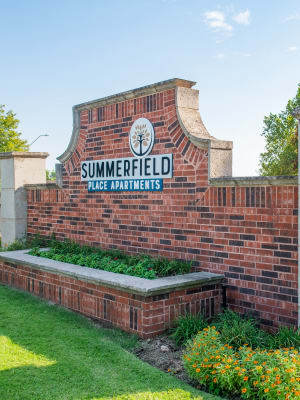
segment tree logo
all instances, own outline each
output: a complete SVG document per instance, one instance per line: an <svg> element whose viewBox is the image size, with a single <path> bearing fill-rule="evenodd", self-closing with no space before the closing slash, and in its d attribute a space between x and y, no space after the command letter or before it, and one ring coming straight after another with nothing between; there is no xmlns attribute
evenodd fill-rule
<svg viewBox="0 0 300 400"><path fill-rule="evenodd" d="M129 142L132 153L137 157L144 157L148 155L151 151L153 147L154 143L154 130L153 126L149 120L145 118L138 118L133 124L130 131L129 138Z"/></svg>

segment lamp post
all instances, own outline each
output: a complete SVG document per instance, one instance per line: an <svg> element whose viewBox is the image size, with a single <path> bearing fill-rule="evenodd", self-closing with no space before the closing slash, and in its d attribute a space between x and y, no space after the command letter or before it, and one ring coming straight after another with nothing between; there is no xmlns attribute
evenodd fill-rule
<svg viewBox="0 0 300 400"><path fill-rule="evenodd" d="M39 138L45 136L43 137L47 137L50 135L46 134L43 134L39 135L30 145L29 143L29 147L39 139Z"/></svg>
<svg viewBox="0 0 300 400"><path fill-rule="evenodd" d="M300 234L300 217L299 213L300 203L300 177L299 173L300 157L300 142L299 138L300 132L300 106L296 108L295 109L293 113L295 117L298 121L298 327L300 327L300 258L299 260L300 248L299 240Z"/></svg>

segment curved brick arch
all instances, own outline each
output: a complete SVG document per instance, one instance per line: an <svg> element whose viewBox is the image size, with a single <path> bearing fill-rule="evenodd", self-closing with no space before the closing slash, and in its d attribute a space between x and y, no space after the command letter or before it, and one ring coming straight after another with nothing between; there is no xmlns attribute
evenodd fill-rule
<svg viewBox="0 0 300 400"><path fill-rule="evenodd" d="M119 131L122 135L128 133L128 125L133 122L133 118L146 117L151 120L159 115L165 122L155 120L154 127L164 126L165 142L170 137L174 146L184 160L195 167L196 173L208 152L211 152L210 164L214 164L213 169L209 164L208 175L217 176L221 167L223 175L231 175L231 154L232 143L219 141L209 135L203 123L198 110L198 91L190 88L196 83L178 79L174 79L105 98L86 103L73 107L73 133L68 148L58 159L64 163L67 174L71 175L85 150L85 145L91 133L104 131L106 127L112 128L114 133ZM230 153L230 157L227 161L225 153ZM97 135L100 143L102 135ZM104 155L101 151L96 155ZM115 142L120 139L116 137ZM125 141L122 146L126 146ZM217 157L212 156L217 153Z"/></svg>

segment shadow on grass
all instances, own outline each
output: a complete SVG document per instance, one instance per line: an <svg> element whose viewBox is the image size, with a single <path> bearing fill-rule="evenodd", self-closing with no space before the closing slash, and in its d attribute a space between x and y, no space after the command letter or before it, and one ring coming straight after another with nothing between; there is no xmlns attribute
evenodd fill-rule
<svg viewBox="0 0 300 400"><path fill-rule="evenodd" d="M0 400L27 400L108 399L115 398L119 399L150 400L154 399L173 400L198 399L202 393L141 361L123 348L133 347L135 340L131 336L118 331L98 328L94 326L85 318L55 306L50 306L44 302L27 294L0 286L0 336L5 336L25 350L44 357L52 361L51 365L43 366L27 365L22 367L22 360L16 360L16 364L6 364L6 360L9 356L9 350L0 355ZM204 394L203 399L215 399L216 397Z"/></svg>

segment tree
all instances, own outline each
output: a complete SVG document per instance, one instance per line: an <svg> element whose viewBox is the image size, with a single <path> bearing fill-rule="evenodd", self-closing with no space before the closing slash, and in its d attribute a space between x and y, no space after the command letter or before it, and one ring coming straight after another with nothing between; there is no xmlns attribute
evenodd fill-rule
<svg viewBox="0 0 300 400"><path fill-rule="evenodd" d="M17 129L19 124L19 120L14 117L17 115L10 111L5 112L4 105L0 105L0 152L23 151L28 151L29 147L27 141L20 138L21 134Z"/></svg>
<svg viewBox="0 0 300 400"><path fill-rule="evenodd" d="M49 171L51 170L46 170L46 180L49 181L55 181L56 179L56 174L55 170Z"/></svg>
<svg viewBox="0 0 300 400"><path fill-rule="evenodd" d="M298 142L297 121L293 114L293 110L298 106L300 106L300 84L298 84L298 89L295 97L289 100L287 104L286 109L278 114L272 114L272 113L264 118L264 125L262 134L265 138L266 142L265 149L266 151L260 154L260 173L265 176L288 175L298 175Z"/></svg>

